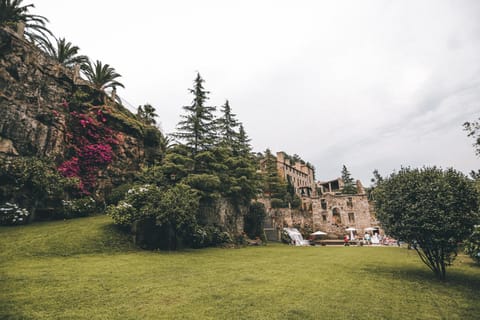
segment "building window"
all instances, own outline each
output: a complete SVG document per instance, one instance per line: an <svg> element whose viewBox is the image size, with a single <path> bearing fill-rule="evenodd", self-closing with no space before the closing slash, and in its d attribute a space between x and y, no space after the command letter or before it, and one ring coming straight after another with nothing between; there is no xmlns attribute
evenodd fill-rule
<svg viewBox="0 0 480 320"><path fill-rule="evenodd" d="M340 211L338 208L334 208L332 211L333 219L333 223L338 225L341 224L341 220Z"/></svg>
<svg viewBox="0 0 480 320"><path fill-rule="evenodd" d="M327 203L325 199L321 199L321 208L324 210L328 209L327 208Z"/></svg>
<svg viewBox="0 0 480 320"><path fill-rule="evenodd" d="M348 207L352 208L353 206L353 204L352 197L348 197L347 204Z"/></svg>
<svg viewBox="0 0 480 320"><path fill-rule="evenodd" d="M325 222L323 223L327 222L327 216L326 215L322 215L322 222Z"/></svg>
<svg viewBox="0 0 480 320"><path fill-rule="evenodd" d="M355 223L355 216L353 212L352 212L348 213L349 224L350 223Z"/></svg>

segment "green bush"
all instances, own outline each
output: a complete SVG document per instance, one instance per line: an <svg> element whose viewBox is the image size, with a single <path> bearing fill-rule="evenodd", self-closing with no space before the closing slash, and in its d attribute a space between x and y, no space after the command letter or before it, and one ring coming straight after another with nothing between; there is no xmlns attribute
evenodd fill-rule
<svg viewBox="0 0 480 320"><path fill-rule="evenodd" d="M123 199L124 199L126 194L128 190L132 188L133 184L127 183L118 186L112 189L110 193L105 197L105 201L107 205L116 205Z"/></svg>
<svg viewBox="0 0 480 320"><path fill-rule="evenodd" d="M214 246L221 246L227 244L233 243L233 240L228 232L224 231L221 227L215 226L209 226L203 227L197 226L193 235L192 243L194 248L200 248Z"/></svg>
<svg viewBox="0 0 480 320"><path fill-rule="evenodd" d="M28 222L28 218L30 214L26 209L18 207L18 204L7 203L0 205L0 225L16 225L25 224Z"/></svg>
<svg viewBox="0 0 480 320"><path fill-rule="evenodd" d="M145 213L145 211L141 210L149 201L152 197L155 198L159 195L160 189L154 185L144 184L146 185L136 185L126 191L124 200L119 201L117 205L113 205L108 206L106 211L107 215L111 216L115 224L126 227L131 227L135 221L140 221L150 215Z"/></svg>
<svg viewBox="0 0 480 320"><path fill-rule="evenodd" d="M98 211L98 207L96 201L91 197L82 198L71 200L62 200L63 208L61 217L67 219L79 217L84 217L92 215Z"/></svg>
<svg viewBox="0 0 480 320"><path fill-rule="evenodd" d="M465 241L465 245L464 249L466 254L467 254L478 264L480 264L480 226L476 226L475 230L473 232L469 238Z"/></svg>

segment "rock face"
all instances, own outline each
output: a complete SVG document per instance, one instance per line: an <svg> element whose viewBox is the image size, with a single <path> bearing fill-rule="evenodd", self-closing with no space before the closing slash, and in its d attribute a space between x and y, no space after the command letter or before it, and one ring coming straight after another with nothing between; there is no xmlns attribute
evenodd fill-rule
<svg viewBox="0 0 480 320"><path fill-rule="evenodd" d="M78 69L65 67L44 54L43 52L8 29L0 29L0 156L27 156L48 157L54 160L57 165L65 160L68 137L68 113L65 109L66 103L79 98L75 96L80 92L99 96L100 92L96 91L78 76ZM100 173L100 186L106 188L113 183L117 184L129 174L137 170L144 157L144 149L142 127L127 111L123 111L121 117L112 115L108 117L109 125L115 128L121 138L120 143L114 147L114 160L106 170ZM111 109L117 109L121 106L112 105ZM85 103L85 113L90 106Z"/></svg>

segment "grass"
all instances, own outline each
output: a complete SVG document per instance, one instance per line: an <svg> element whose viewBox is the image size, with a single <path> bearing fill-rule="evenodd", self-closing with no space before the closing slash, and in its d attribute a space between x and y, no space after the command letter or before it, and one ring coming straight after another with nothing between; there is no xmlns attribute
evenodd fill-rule
<svg viewBox="0 0 480 320"><path fill-rule="evenodd" d="M436 280L433 275L419 260L413 251L396 248L346 247L319 247L301 248L276 244L238 249L222 249L216 248L175 252L152 252L137 250L130 243L128 237L119 234L112 226L109 217L98 216L73 220L41 223L20 227L0 228L0 319L330 319L477 319L480 312L480 268L473 265L467 257L460 255L454 266L448 270L446 283Z"/></svg>

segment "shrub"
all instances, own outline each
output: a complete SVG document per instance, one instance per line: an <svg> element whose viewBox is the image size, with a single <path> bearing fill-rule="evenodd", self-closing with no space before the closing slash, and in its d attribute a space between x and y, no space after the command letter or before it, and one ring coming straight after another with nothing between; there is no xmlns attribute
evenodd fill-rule
<svg viewBox="0 0 480 320"><path fill-rule="evenodd" d="M92 215L97 212L98 207L96 202L92 197L83 198L71 200L62 200L63 208L62 212L63 216L62 217L67 219L79 217L84 217Z"/></svg>
<svg viewBox="0 0 480 320"><path fill-rule="evenodd" d="M116 205L111 205L107 207L106 214L110 216L114 221L114 223L120 226L125 227L130 227L134 222L137 215L138 210L136 209L130 204L124 200L122 200Z"/></svg>
<svg viewBox="0 0 480 320"><path fill-rule="evenodd" d="M145 211L141 209L150 201L148 200L159 196L160 190L156 185L143 184L145 185L136 185L126 191L124 200L119 201L117 205L112 205L108 206L106 213L114 219L114 223L125 227L130 226L136 221L139 221L150 215Z"/></svg>
<svg viewBox="0 0 480 320"><path fill-rule="evenodd" d="M467 254L478 264L480 264L480 226L476 226L475 230L473 232L469 238L465 241L465 247L464 249L466 254Z"/></svg>
<svg viewBox="0 0 480 320"><path fill-rule="evenodd" d="M26 209L18 207L18 205L7 202L7 203L0 205L0 225L17 225L26 224L28 221L28 217L30 214Z"/></svg>
<svg viewBox="0 0 480 320"><path fill-rule="evenodd" d="M127 191L133 187L131 183L127 183L118 186L112 189L110 193L105 197L105 201L107 205L117 205L121 200L125 198Z"/></svg>
<svg viewBox="0 0 480 320"><path fill-rule="evenodd" d="M215 226L211 226L201 227L197 226L193 235L192 243L194 248L199 248L213 246L219 246L227 244L234 243L229 233L225 231L223 231L221 227Z"/></svg>

